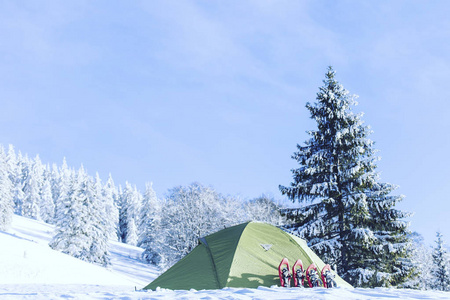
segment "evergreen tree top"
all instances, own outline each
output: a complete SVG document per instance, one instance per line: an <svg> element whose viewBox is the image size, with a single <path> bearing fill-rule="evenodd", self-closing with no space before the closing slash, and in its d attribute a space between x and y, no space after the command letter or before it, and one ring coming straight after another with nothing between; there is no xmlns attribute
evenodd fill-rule
<svg viewBox="0 0 450 300"><path fill-rule="evenodd" d="M446 255L447 251L444 246L445 243L444 242L443 234L439 231L437 231L436 234L436 241L435 239L436 245L435 252L437 253L441 253L444 255Z"/></svg>
<svg viewBox="0 0 450 300"><path fill-rule="evenodd" d="M326 74L324 75L327 77L323 80L324 86L320 87L316 99L318 102L318 104L330 106L335 110L348 109L350 105L354 105L358 104L353 100L358 97L355 95L349 96L349 93L335 78L336 73L330 65ZM310 107L309 101L306 107Z"/></svg>

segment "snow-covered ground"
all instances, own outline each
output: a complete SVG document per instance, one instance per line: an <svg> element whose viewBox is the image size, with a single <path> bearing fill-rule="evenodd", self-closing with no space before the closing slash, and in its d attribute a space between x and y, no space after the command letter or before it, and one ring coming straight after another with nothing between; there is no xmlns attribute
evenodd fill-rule
<svg viewBox="0 0 450 300"><path fill-rule="evenodd" d="M139 290L158 276L158 269L138 261L142 249L120 243L113 242L111 246L112 266L107 269L84 262L53 250L47 246L54 229L51 225L18 216L14 216L12 229L7 232L0 231L0 299L60 299L64 298L83 299L340 299L386 299L390 298L413 299L450 299L450 292L404 290L400 289L346 289L340 288L327 290L322 288L310 289L279 288L279 287L251 289L243 288L226 288L221 290L185 291L174 291L161 289L157 291L145 291Z"/></svg>

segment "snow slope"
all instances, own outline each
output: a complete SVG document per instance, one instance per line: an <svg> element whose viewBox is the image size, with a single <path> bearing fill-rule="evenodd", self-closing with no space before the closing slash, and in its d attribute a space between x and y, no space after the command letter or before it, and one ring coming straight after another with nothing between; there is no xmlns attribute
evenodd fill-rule
<svg viewBox="0 0 450 300"><path fill-rule="evenodd" d="M50 225L18 216L14 216L12 229L7 232L0 231L0 299L60 299L64 298L87 299L227 299L379 299L397 298L408 299L450 299L450 292L385 289L347 289L339 288L331 290L321 288L315 289L290 289L275 287L270 288L262 287L257 289L235 288L226 288L221 290L185 291L174 291L161 289L157 291L139 291L159 274L157 269L139 261L139 256L143 249L116 242L111 243L112 266L108 269L87 263L53 250L48 245L54 228Z"/></svg>
<svg viewBox="0 0 450 300"><path fill-rule="evenodd" d="M105 284L133 286L141 287L147 284L158 275L156 268L140 262L139 257L143 249L112 241L110 250L111 254L112 266L108 269L78 260L70 256L51 249L48 245L53 233L53 226L45 223L14 215L12 229L7 232L0 232L0 271L0 283L6 283L73 284Z"/></svg>

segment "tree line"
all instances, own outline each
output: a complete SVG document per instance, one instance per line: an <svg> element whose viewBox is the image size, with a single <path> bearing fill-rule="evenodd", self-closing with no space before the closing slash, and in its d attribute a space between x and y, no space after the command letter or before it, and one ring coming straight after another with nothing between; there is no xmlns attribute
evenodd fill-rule
<svg viewBox="0 0 450 300"><path fill-rule="evenodd" d="M69 168L65 159L60 167L55 164L51 166L43 164L38 155L33 159L16 151L11 144L6 151L0 144L0 230L7 230L11 223L14 214L56 225L50 247L85 261L106 266L110 265L109 240L118 241L143 248L142 260L156 265L165 270L192 250L197 244L198 238L212 233L218 230L252 220L267 222L276 225L286 224L286 219L281 215L279 207L273 199L264 195L249 201L243 201L237 197L225 196L217 192L214 188L195 183L170 189L165 197L158 197L153 189L152 183L147 183L143 194L129 182L116 186L111 174L103 184L98 173L94 176L90 176L82 165L78 170Z"/></svg>

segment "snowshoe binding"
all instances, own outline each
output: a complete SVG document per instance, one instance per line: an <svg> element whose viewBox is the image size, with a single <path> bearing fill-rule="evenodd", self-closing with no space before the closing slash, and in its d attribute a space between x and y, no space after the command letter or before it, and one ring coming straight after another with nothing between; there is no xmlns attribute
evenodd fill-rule
<svg viewBox="0 0 450 300"><path fill-rule="evenodd" d="M335 276L331 271L331 268L329 264L327 264L322 270L321 275L323 283L326 288L332 288L337 287L336 281L334 280Z"/></svg>
<svg viewBox="0 0 450 300"><path fill-rule="evenodd" d="M314 263L308 267L306 271L306 275L309 287L321 287L323 286L323 282L322 281L317 270L317 268Z"/></svg>
<svg viewBox="0 0 450 300"><path fill-rule="evenodd" d="M294 286L297 287L303 288L304 286L304 281L306 276L304 275L304 271L302 261L299 259L298 259L293 266L292 271L292 273L294 277Z"/></svg>
<svg viewBox="0 0 450 300"><path fill-rule="evenodd" d="M280 285L283 287L290 287L290 283L292 276L289 271L289 263L287 258L283 258L278 268L280 281Z"/></svg>

